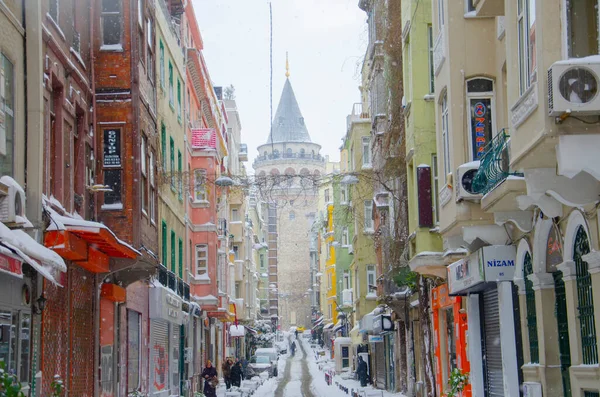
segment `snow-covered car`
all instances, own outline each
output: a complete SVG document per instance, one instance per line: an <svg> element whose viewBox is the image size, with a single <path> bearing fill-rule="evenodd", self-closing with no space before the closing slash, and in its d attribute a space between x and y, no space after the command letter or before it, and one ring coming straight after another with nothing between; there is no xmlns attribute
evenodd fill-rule
<svg viewBox="0 0 600 397"><path fill-rule="evenodd" d="M276 348L257 348L254 354L256 356L267 356L272 362L276 362L278 358L278 353Z"/></svg>
<svg viewBox="0 0 600 397"><path fill-rule="evenodd" d="M257 356L252 356L246 370L246 377L251 378L255 376L260 376L261 373L268 373L269 376L276 376L277 373L276 362L272 362L268 355L259 355Z"/></svg>
<svg viewBox="0 0 600 397"><path fill-rule="evenodd" d="M286 354L287 352L287 343L283 342L276 342L274 345L274 346L277 350L278 354Z"/></svg>

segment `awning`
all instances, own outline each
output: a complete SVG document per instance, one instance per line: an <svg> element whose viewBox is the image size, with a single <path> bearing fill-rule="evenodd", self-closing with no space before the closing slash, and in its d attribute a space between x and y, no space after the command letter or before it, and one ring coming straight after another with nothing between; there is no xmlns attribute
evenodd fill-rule
<svg viewBox="0 0 600 397"><path fill-rule="evenodd" d="M52 269L47 266L40 263L30 257L23 252L18 248L14 246L9 243L2 241L4 242L0 242L0 246L3 247L2 253L3 252L7 251L11 252L13 258L20 260L28 264L33 268L40 274L49 281L58 286L62 286L55 278L52 273Z"/></svg>
<svg viewBox="0 0 600 397"><path fill-rule="evenodd" d="M246 330L255 335L259 334L257 333L259 332L255 329L249 326L245 326Z"/></svg>
<svg viewBox="0 0 600 397"><path fill-rule="evenodd" d="M333 328L333 332L337 332L339 330L344 326L342 322L340 321L339 320Z"/></svg>
<svg viewBox="0 0 600 397"><path fill-rule="evenodd" d="M326 330L331 328L331 326L332 328L334 324L332 323L327 323L329 324L325 325L323 329Z"/></svg>
<svg viewBox="0 0 600 397"><path fill-rule="evenodd" d="M315 319L314 326L315 327L322 324L324 320L324 316L320 316L316 321Z"/></svg>

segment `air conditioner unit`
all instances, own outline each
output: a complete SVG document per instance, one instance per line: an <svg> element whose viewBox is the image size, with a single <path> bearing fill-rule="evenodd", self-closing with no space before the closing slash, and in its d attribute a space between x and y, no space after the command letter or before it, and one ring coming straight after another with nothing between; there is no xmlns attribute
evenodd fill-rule
<svg viewBox="0 0 600 397"><path fill-rule="evenodd" d="M352 306L353 304L353 290L351 289L347 289L342 291L342 305L345 306Z"/></svg>
<svg viewBox="0 0 600 397"><path fill-rule="evenodd" d="M550 116L558 116L568 112L580 115L596 115L600 114L600 96L598 93L600 82L600 61L596 60L592 61L586 61L586 57L581 59L561 61L554 63L548 70L548 111Z"/></svg>
<svg viewBox="0 0 600 397"><path fill-rule="evenodd" d="M24 217L25 201L25 194L22 190L13 185L8 185L8 194L0 197L0 221L4 223L15 223L17 215L18 216Z"/></svg>
<svg viewBox="0 0 600 397"><path fill-rule="evenodd" d="M476 201L481 199L482 195L474 192L472 187L474 179L476 174L479 169L480 163L479 161L474 161L469 163L464 164L458 167L457 171L456 186L457 184L456 193L456 201L458 202L463 200L467 200Z"/></svg>

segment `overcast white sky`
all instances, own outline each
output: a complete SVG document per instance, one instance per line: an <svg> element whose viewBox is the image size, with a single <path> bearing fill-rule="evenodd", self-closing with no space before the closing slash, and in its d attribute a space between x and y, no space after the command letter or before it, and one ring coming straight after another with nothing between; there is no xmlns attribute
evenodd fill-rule
<svg viewBox="0 0 600 397"><path fill-rule="evenodd" d="M273 115L276 110L285 79L285 52L289 52L291 82L313 141L323 146L322 154L329 155L332 160L339 160L339 148L346 129L346 117L355 102L359 102L359 72L367 42L366 23L366 14L358 8L358 0L272 0L273 18ZM269 94L269 0L192 0L194 5L204 43L204 54L214 86L234 85L236 90L236 100L242 123L242 142L248 144L249 155L248 170L257 154L256 148L267 141L270 125Z"/></svg>

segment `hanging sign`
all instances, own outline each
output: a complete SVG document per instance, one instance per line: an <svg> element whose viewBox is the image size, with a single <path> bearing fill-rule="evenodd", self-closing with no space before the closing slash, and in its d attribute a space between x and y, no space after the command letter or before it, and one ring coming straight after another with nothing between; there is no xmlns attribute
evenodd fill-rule
<svg viewBox="0 0 600 397"><path fill-rule="evenodd" d="M490 142L492 133L492 124L491 99L487 98L470 99L472 145L473 160L480 160L484 154L486 145Z"/></svg>
<svg viewBox="0 0 600 397"><path fill-rule="evenodd" d="M0 254L0 271L6 272L19 277L23 277L22 267L22 263L18 260L8 256Z"/></svg>
<svg viewBox="0 0 600 397"><path fill-rule="evenodd" d="M103 166L108 167L121 167L121 140L120 129L108 129L104 130L103 143Z"/></svg>
<svg viewBox="0 0 600 397"><path fill-rule="evenodd" d="M368 335L368 339L369 343L378 343L383 342L383 336L381 335Z"/></svg>

